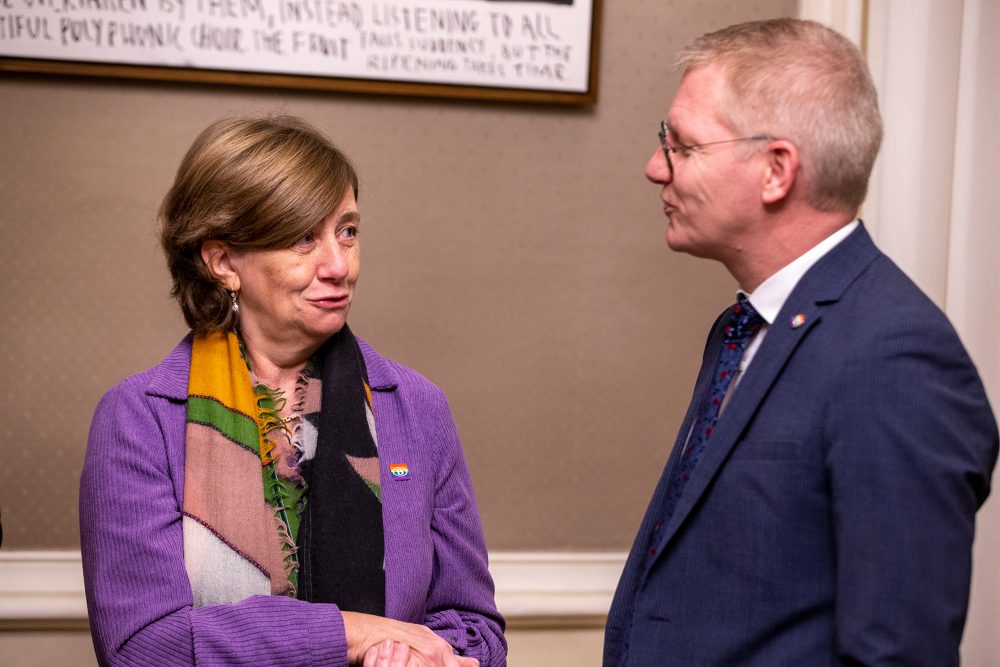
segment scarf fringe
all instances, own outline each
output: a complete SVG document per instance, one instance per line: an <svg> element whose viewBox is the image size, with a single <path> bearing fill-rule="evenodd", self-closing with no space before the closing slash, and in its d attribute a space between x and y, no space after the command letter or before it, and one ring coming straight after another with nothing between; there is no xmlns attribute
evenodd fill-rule
<svg viewBox="0 0 1000 667"><path fill-rule="evenodd" d="M306 502L295 487L306 484L297 471L288 480L278 476L277 468L280 451L269 434L276 430L283 432L292 442L292 433L287 424L287 420L279 415L288 402L283 391L270 388L262 384L255 384L254 391L257 401L260 438L260 456L263 469L265 501L272 507L283 554L284 573L290 584L292 596L296 596L299 564L298 548L292 534L292 516L300 518ZM296 382L296 393L301 382L304 391L306 381L301 373ZM294 508L288 502L293 498L297 498Z"/></svg>

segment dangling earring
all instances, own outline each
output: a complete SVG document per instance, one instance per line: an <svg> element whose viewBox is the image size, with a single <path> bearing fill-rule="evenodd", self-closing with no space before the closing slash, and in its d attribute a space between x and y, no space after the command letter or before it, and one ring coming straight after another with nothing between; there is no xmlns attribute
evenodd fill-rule
<svg viewBox="0 0 1000 667"><path fill-rule="evenodd" d="M230 290L231 304L231 309L233 313L238 313L239 309L238 298L237 292L233 290Z"/></svg>

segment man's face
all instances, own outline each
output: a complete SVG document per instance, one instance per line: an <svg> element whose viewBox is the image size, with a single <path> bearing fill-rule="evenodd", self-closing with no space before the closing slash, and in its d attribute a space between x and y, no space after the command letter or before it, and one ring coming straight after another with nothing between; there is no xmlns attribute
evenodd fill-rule
<svg viewBox="0 0 1000 667"><path fill-rule="evenodd" d="M672 152L673 175L668 167L664 151L659 146L647 163L645 173L649 180L662 186L661 197L668 222L665 236L669 248L696 256L723 261L742 250L756 213L762 206L760 198L761 172L754 155L747 157L745 145L735 142ZM739 138L719 117L717 110L723 108L723 94L727 85L724 73L718 65L707 65L685 73L667 117L670 133L666 140L670 146L693 145Z"/></svg>

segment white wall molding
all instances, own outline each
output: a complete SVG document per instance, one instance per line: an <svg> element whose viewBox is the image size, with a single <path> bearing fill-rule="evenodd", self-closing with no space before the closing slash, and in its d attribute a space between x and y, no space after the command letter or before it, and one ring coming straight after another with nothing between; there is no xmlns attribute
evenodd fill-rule
<svg viewBox="0 0 1000 667"><path fill-rule="evenodd" d="M15 623L19 626L31 621L46 622L61 620L79 620L87 618L80 551L0 551L0 627L9 622Z"/></svg>
<svg viewBox="0 0 1000 667"><path fill-rule="evenodd" d="M498 606L513 627L593 627L602 626L625 561L626 553L497 552L490 555L490 569L496 584ZM87 620L80 551L0 551L0 629L23 629L27 626L50 627L61 622Z"/></svg>
<svg viewBox="0 0 1000 667"><path fill-rule="evenodd" d="M580 627L603 626L627 555L623 552L607 553L533 552L502 552L490 554L490 570L496 585L496 598L498 607L511 626Z"/></svg>

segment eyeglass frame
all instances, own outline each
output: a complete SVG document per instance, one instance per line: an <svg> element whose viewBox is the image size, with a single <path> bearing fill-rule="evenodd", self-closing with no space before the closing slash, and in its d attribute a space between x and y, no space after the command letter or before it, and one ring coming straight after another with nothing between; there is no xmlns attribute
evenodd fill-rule
<svg viewBox="0 0 1000 667"><path fill-rule="evenodd" d="M674 166L670 154L684 150L688 151L701 148L708 146L729 143L748 141L769 141L777 139L770 135L762 135L709 142L698 144L679 144L673 147L667 143L667 138L671 132L667 121L661 120L658 135L666 160L671 179L673 179L674 173Z"/></svg>

